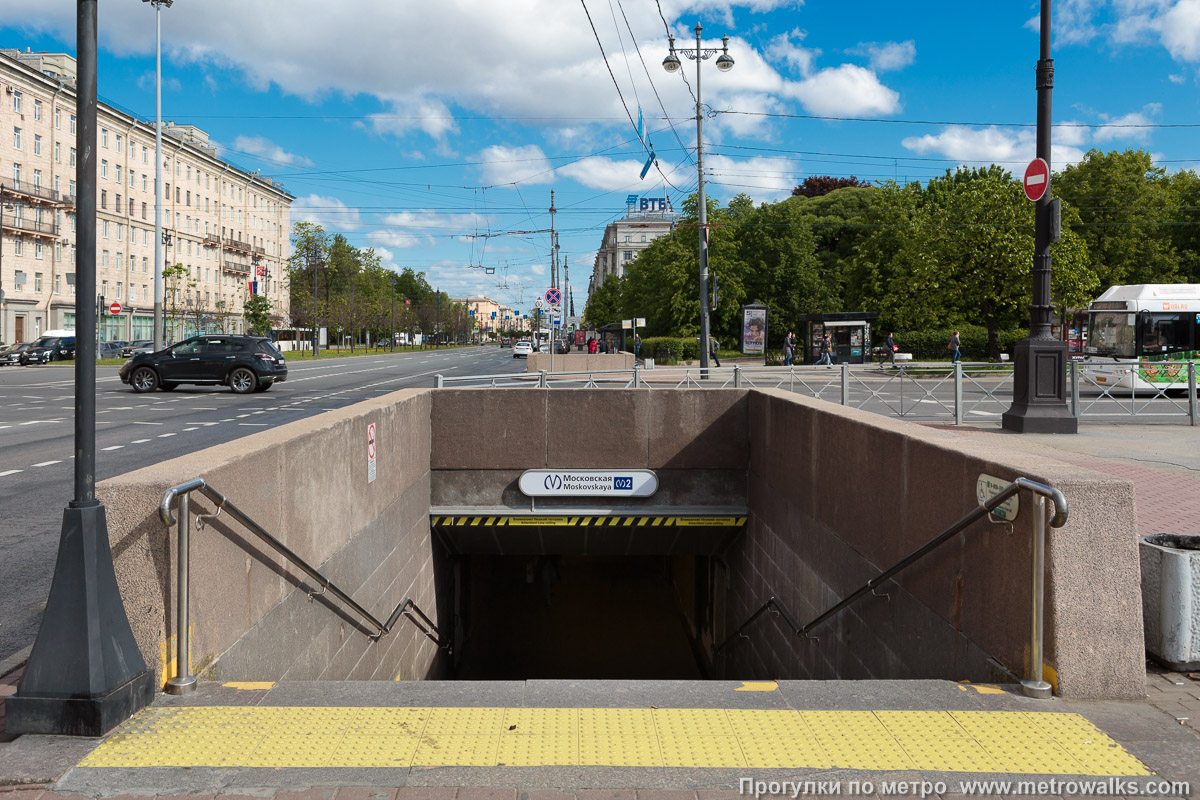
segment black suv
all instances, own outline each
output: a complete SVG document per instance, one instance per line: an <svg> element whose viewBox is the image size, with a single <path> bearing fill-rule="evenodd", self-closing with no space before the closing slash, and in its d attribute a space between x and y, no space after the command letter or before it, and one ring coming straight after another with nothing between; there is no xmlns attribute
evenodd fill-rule
<svg viewBox="0 0 1200 800"><path fill-rule="evenodd" d="M203 335L185 340L157 352L136 354L121 367L119 374L122 381L131 385L136 392L171 391L181 383L227 385L233 392L242 394L270 389L274 382L287 380L287 368L284 356L267 338L243 335Z"/></svg>
<svg viewBox="0 0 1200 800"><path fill-rule="evenodd" d="M74 335L43 335L18 356L20 365L43 364L58 360L73 360L75 356L76 339Z"/></svg>

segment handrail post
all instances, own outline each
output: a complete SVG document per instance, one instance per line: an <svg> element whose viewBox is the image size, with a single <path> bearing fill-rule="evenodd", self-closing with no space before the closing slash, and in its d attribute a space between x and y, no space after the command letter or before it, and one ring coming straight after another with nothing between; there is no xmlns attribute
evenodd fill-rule
<svg viewBox="0 0 1200 800"><path fill-rule="evenodd" d="M963 371L961 362L954 362L954 410L955 424L960 426L963 422Z"/></svg>
<svg viewBox="0 0 1200 800"><path fill-rule="evenodd" d="M1034 698L1044 699L1052 697L1052 687L1044 679L1043 653L1044 615L1044 588L1046 521L1045 497L1039 493L1034 493L1033 511L1032 606L1032 626L1030 652L1030 661L1026 680L1022 681L1024 695Z"/></svg>
<svg viewBox="0 0 1200 800"><path fill-rule="evenodd" d="M444 385L443 380L443 375L438 373L435 377L435 388L441 389Z"/></svg>
<svg viewBox="0 0 1200 800"><path fill-rule="evenodd" d="M734 373L733 384L734 388L741 388L741 369L740 365L733 365Z"/></svg>
<svg viewBox="0 0 1200 800"><path fill-rule="evenodd" d="M539 388L547 388L547 374L546 370L539 370L539 374L538 385Z"/></svg>
<svg viewBox="0 0 1200 800"><path fill-rule="evenodd" d="M1070 360L1071 407L1072 415L1077 418L1080 416L1080 411L1079 362L1075 360Z"/></svg>
<svg viewBox="0 0 1200 800"><path fill-rule="evenodd" d="M1195 427L1198 421L1197 396L1196 361L1188 361L1188 384L1189 412L1190 424Z"/></svg>
<svg viewBox="0 0 1200 800"><path fill-rule="evenodd" d="M841 405L846 406L849 402L849 362L844 362L840 365L841 369L840 379L841 389Z"/></svg>
<svg viewBox="0 0 1200 800"><path fill-rule="evenodd" d="M633 382L634 388L640 388L639 369L636 360L633 366Z"/></svg>
<svg viewBox="0 0 1200 800"><path fill-rule="evenodd" d="M189 587L190 583L189 566L190 512L190 491L182 493L179 497L179 511L177 553L176 640L176 675L168 680L165 689L167 694L181 695L189 693L196 689L197 682L190 672L189 629Z"/></svg>

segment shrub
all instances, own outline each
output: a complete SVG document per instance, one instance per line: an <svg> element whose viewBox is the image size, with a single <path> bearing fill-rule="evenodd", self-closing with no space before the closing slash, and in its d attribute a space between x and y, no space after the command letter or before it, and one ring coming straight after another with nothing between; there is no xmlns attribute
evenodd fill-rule
<svg viewBox="0 0 1200 800"><path fill-rule="evenodd" d="M649 357L662 364L674 364L682 361L699 359L699 346L696 337L647 337L642 340L642 357Z"/></svg>
<svg viewBox="0 0 1200 800"><path fill-rule="evenodd" d="M923 331L896 332L895 341L902 352L912 352L915 360L940 360L950 358L950 353L946 348L954 328L941 328ZM980 361L990 358L987 348L987 331L985 327L974 325L963 325L958 327L961 347L964 359ZM1029 335L1026 329L1009 329L997 331L997 337L1001 352L1011 354L1015 344ZM882 343L886 338L885 331L879 342Z"/></svg>

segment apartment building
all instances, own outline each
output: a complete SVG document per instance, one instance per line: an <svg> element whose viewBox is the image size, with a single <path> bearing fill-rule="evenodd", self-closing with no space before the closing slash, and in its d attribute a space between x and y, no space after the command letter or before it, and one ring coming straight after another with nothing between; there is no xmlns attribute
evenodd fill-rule
<svg viewBox="0 0 1200 800"><path fill-rule="evenodd" d="M470 317L471 328L477 335L481 335L486 338L497 334L502 330L520 327L519 314L512 308L486 297L468 297L451 301L461 305Z"/></svg>
<svg viewBox="0 0 1200 800"><path fill-rule="evenodd" d="M632 195L627 198L625 215L606 226L602 242L595 257L593 271L588 290L589 294L601 285L608 275L623 276L627 265L635 259L638 253L659 237L670 233L678 217L664 198L642 198Z"/></svg>
<svg viewBox="0 0 1200 800"><path fill-rule="evenodd" d="M76 316L76 165L78 156L74 58L65 54L0 49L0 342L31 341L48 329L74 329ZM218 158L205 132L193 126L165 123L163 131L163 262L171 276L164 280L164 312L168 319L167 337L174 340L199 332L243 332L242 305L255 293L269 298L273 315L286 320L290 314L287 269L291 195L272 179L242 170ZM102 341L153 338L155 219L155 126L102 103L98 104L96 272L97 294L123 307L119 315L102 314L99 333Z"/></svg>

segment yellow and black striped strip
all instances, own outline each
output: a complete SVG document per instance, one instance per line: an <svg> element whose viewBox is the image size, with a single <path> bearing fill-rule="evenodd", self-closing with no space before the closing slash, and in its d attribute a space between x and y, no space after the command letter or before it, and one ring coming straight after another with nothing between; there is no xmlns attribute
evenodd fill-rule
<svg viewBox="0 0 1200 800"><path fill-rule="evenodd" d="M431 524L435 527L630 527L636 526L655 527L744 527L747 517L743 515L709 516L670 516L614 515L569 516L564 515L431 515Z"/></svg>

